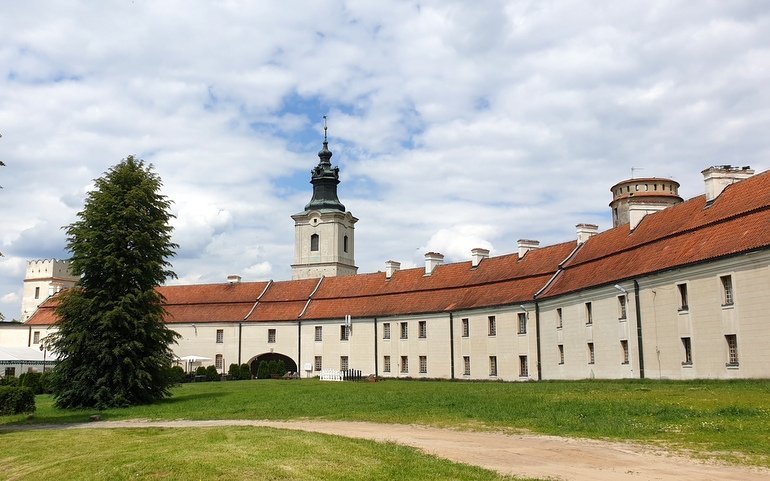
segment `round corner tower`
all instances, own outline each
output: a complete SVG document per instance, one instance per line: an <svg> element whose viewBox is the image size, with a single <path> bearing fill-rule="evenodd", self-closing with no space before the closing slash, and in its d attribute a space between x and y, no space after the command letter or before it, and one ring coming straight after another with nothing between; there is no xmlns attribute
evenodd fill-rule
<svg viewBox="0 0 770 481"><path fill-rule="evenodd" d="M658 211L682 202L682 198L678 194L679 183L671 179L651 177L652 178L635 178L622 181L612 186L611 191L613 195L613 200L609 205L612 210L613 227L625 224L631 224L632 230L646 214Z"/></svg>

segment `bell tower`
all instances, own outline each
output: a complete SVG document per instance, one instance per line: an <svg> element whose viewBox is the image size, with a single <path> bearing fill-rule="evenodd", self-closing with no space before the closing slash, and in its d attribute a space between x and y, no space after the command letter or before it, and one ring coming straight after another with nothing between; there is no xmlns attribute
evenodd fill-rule
<svg viewBox="0 0 770 481"><path fill-rule="evenodd" d="M324 115L324 137L323 146L319 154L319 163L311 172L310 183L314 186L311 201L305 206L304 211L291 216L295 223L295 253L292 268L292 279L300 279L349 275L357 274L354 258L354 224L358 221L340 202L337 195L337 187L339 183L339 168L331 165L332 152L328 148L326 118Z"/></svg>

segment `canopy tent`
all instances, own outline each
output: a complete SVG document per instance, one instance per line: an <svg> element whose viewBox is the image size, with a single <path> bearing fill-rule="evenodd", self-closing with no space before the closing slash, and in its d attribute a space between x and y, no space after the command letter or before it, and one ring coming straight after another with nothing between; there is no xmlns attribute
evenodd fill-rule
<svg viewBox="0 0 770 481"><path fill-rule="evenodd" d="M185 361L185 371L188 372L192 371L193 364L198 364L204 361L209 361L213 359L207 357L194 355L189 355L178 358L179 361Z"/></svg>
<svg viewBox="0 0 770 481"><path fill-rule="evenodd" d="M56 364L58 358L56 354L51 352L29 347L16 347L0 346L0 366L4 368L0 371L0 375L9 375L14 376L18 373L24 372L26 367L29 370L36 370L35 367L42 367L43 370Z"/></svg>

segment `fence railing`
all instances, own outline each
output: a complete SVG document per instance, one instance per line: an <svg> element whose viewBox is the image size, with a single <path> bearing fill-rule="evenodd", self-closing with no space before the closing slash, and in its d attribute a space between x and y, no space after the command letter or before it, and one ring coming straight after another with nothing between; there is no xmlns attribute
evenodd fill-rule
<svg viewBox="0 0 770 481"><path fill-rule="evenodd" d="M320 372L319 379L322 381L359 381L363 379L362 372L359 370L349 369L344 371L334 370L323 370Z"/></svg>

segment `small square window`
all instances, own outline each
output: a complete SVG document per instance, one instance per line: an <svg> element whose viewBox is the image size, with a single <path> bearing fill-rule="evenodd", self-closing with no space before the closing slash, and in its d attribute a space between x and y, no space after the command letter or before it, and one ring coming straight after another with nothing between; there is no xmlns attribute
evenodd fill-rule
<svg viewBox="0 0 770 481"><path fill-rule="evenodd" d="M403 373L408 373L409 370L408 365L408 357L406 356L401 356L401 363L400 372Z"/></svg>
<svg viewBox="0 0 770 481"><path fill-rule="evenodd" d="M419 356L419 373L424 374L428 373L427 372L427 356Z"/></svg>
<svg viewBox="0 0 770 481"><path fill-rule="evenodd" d="M268 343L275 343L276 341L276 329L268 329Z"/></svg>
<svg viewBox="0 0 770 481"><path fill-rule="evenodd" d="M34 331L33 336L33 344L39 344L40 342L40 331Z"/></svg>
<svg viewBox="0 0 770 481"><path fill-rule="evenodd" d="M519 313L518 314L518 334L526 334L527 332L527 314L522 312L521 312Z"/></svg>
<svg viewBox="0 0 770 481"><path fill-rule="evenodd" d="M496 336L496 320L495 316L488 316L488 335L491 336Z"/></svg>
<svg viewBox="0 0 770 481"><path fill-rule="evenodd" d="M423 339L427 337L427 326L426 321L419 321L418 326L418 337Z"/></svg>
<svg viewBox="0 0 770 481"><path fill-rule="evenodd" d="M387 373L391 372L391 360L390 356L384 356L383 359L383 372Z"/></svg>
<svg viewBox="0 0 770 481"><path fill-rule="evenodd" d="M391 327L390 323L384 323L383 326L383 339L390 339L391 337Z"/></svg>
<svg viewBox="0 0 770 481"><path fill-rule="evenodd" d="M463 374L467 376L471 375L470 374L470 356L463 356L463 363L464 367Z"/></svg>
<svg viewBox="0 0 770 481"><path fill-rule="evenodd" d="M463 318L461 322L462 322L462 337L469 337L469 319L467 318Z"/></svg>
<svg viewBox="0 0 770 481"><path fill-rule="evenodd" d="M223 343L223 333L224 333L223 329L217 329L216 332L216 343Z"/></svg>
<svg viewBox="0 0 770 481"><path fill-rule="evenodd" d="M322 326L315 326L315 341L322 341Z"/></svg>

